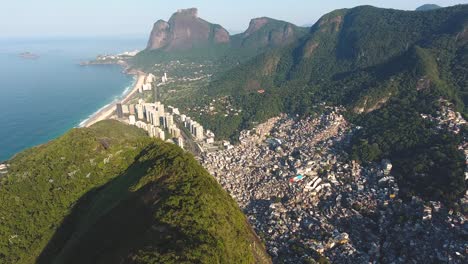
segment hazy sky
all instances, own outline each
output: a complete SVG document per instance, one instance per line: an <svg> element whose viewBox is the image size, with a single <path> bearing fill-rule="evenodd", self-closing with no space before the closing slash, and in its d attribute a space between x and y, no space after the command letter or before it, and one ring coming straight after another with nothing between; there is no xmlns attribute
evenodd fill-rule
<svg viewBox="0 0 468 264"><path fill-rule="evenodd" d="M199 11L199 16L211 22L221 24L228 30L241 31L245 30L251 18L265 16L288 21L301 25L312 23L325 14L336 9L361 5L373 5L379 7L412 10L425 3L432 3L444 6L468 3L468 0L324 0L228 0L205 0L201 1L185 0L8 0L4 0L0 8L0 38L17 37L58 36L107 36L126 35L145 36L149 34L153 23L159 19L167 20L173 12L180 8L197 7Z"/></svg>

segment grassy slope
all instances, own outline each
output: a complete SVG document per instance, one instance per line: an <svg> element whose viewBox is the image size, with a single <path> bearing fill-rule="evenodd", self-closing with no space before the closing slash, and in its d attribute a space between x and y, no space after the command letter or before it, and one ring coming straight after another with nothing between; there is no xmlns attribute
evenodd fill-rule
<svg viewBox="0 0 468 264"><path fill-rule="evenodd" d="M190 155L173 145L150 139L141 130L111 121L104 121L88 129L76 129L49 143L23 152L10 161L11 167L9 174L2 179L0 187L0 211L2 222L0 229L0 263L113 263L121 261L139 263L177 262L222 263L253 263L257 258L268 264L269 259L260 243L255 243L255 236L235 203L203 168ZM103 161L111 155L108 164Z"/></svg>

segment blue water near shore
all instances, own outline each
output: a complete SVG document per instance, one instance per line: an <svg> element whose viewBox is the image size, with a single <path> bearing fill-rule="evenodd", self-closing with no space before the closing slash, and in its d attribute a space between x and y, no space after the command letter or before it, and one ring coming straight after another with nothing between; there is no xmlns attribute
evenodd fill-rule
<svg viewBox="0 0 468 264"><path fill-rule="evenodd" d="M124 92L131 87L134 81L134 77L122 73L122 68L118 66L105 65L97 66L79 66L80 62L94 58L97 54L110 54L137 49L141 49L144 44L144 39L97 39L65 39L42 40L36 39L8 40L0 40L0 161L8 159L23 149L44 143L59 136L71 128L77 126L84 120L104 106L121 97ZM38 59L25 59L18 55L23 52L31 52L40 56Z"/></svg>

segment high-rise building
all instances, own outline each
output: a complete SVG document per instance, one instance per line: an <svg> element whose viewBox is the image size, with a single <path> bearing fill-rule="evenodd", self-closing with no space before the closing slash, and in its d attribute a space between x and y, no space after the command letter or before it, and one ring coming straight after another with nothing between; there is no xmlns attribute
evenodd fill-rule
<svg viewBox="0 0 468 264"><path fill-rule="evenodd" d="M180 148L184 149L184 141L182 137L178 137L177 140L177 144Z"/></svg>
<svg viewBox="0 0 468 264"><path fill-rule="evenodd" d="M161 125L159 112L156 110L152 110L151 113L151 120L152 124L159 127Z"/></svg>
<svg viewBox="0 0 468 264"><path fill-rule="evenodd" d="M192 122L191 118L187 116L185 119L184 126L189 129L190 132L191 121Z"/></svg>
<svg viewBox="0 0 468 264"><path fill-rule="evenodd" d="M151 120L151 112L153 109L154 108L153 104L144 104L144 109L146 120L148 123L152 123Z"/></svg>
<svg viewBox="0 0 468 264"><path fill-rule="evenodd" d="M155 136L154 134L155 130L154 127L155 129L154 125L149 124L151 125L149 125L148 133L150 137L154 137Z"/></svg>
<svg viewBox="0 0 468 264"><path fill-rule="evenodd" d="M137 106L136 104L137 114L137 118L140 119L140 120L145 118L144 115L143 105L139 104Z"/></svg>
<svg viewBox="0 0 468 264"><path fill-rule="evenodd" d="M196 128L199 124L195 121L192 121L190 125L190 129L189 127L191 133L196 136Z"/></svg>
<svg viewBox="0 0 468 264"><path fill-rule="evenodd" d="M135 121L135 116L134 115L130 115L129 118L129 124L131 125L135 125L136 119Z"/></svg>
<svg viewBox="0 0 468 264"><path fill-rule="evenodd" d="M122 105L122 111L124 115L128 115L129 113L129 106L127 105Z"/></svg>
<svg viewBox="0 0 468 264"><path fill-rule="evenodd" d="M142 87L142 91L148 91L152 90L152 88L151 83L145 83L147 84L143 84Z"/></svg>
<svg viewBox="0 0 468 264"><path fill-rule="evenodd" d="M159 138L164 141L165 139L165 132L164 131L160 129L159 132Z"/></svg>
<svg viewBox="0 0 468 264"><path fill-rule="evenodd" d="M177 138L181 136L180 135L181 133L179 128L178 128L174 125L173 125L169 127L169 131L170 133L173 138Z"/></svg>
<svg viewBox="0 0 468 264"><path fill-rule="evenodd" d="M123 118L123 112L122 105L121 103L117 103L116 106L116 113L118 118Z"/></svg>
<svg viewBox="0 0 468 264"><path fill-rule="evenodd" d="M130 104L129 107L129 114L131 115L135 115L136 114L135 109L135 105L134 104Z"/></svg>
<svg viewBox="0 0 468 264"><path fill-rule="evenodd" d="M160 115L160 116L164 116L165 112L164 108L164 104L162 104L160 103L158 107L158 111Z"/></svg>
<svg viewBox="0 0 468 264"><path fill-rule="evenodd" d="M154 82L155 78L155 77L154 75L150 73L151 74L148 74L145 81L146 83L150 83Z"/></svg>
<svg viewBox="0 0 468 264"><path fill-rule="evenodd" d="M162 83L166 83L168 81L167 74L168 73L164 73L164 74L161 79Z"/></svg>
<svg viewBox="0 0 468 264"><path fill-rule="evenodd" d="M169 128L174 125L174 121L173 116L172 114L166 113L165 115L164 126L165 128Z"/></svg>
<svg viewBox="0 0 468 264"><path fill-rule="evenodd" d="M197 125L195 128L195 137L199 140L203 140L204 138L204 133L203 135L204 131L203 126L202 126L198 124Z"/></svg>

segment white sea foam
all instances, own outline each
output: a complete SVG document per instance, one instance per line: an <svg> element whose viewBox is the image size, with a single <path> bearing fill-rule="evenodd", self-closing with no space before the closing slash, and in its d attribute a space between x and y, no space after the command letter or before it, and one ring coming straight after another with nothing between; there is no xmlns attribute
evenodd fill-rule
<svg viewBox="0 0 468 264"><path fill-rule="evenodd" d="M134 75L136 76L133 76L133 80L131 84L126 87L125 88L123 92L119 95L115 96L113 100L109 103L99 109L90 115L79 123L78 127L84 127L88 121L97 115L102 111L111 105L116 103L125 97L132 89L136 84L138 80L138 76Z"/></svg>
<svg viewBox="0 0 468 264"><path fill-rule="evenodd" d="M107 104L96 111L92 114L88 116L89 117L81 122L80 123L78 127L83 127L89 119L93 118L96 115L109 106L115 102L115 99L114 101L108 104Z"/></svg>

